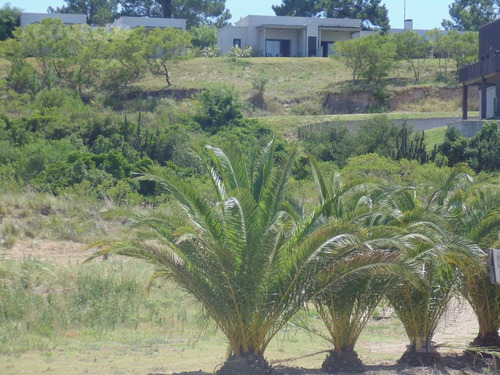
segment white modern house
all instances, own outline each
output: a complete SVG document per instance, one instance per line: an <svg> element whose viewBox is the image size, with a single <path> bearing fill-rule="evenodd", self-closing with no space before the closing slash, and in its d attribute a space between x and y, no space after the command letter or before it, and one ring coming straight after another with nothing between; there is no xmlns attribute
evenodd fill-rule
<svg viewBox="0 0 500 375"><path fill-rule="evenodd" d="M22 13L20 17L20 24L23 29L29 24L40 23L44 19L48 18L59 19L66 25L85 24L87 20L86 15L82 14L70 14L48 13Z"/></svg>
<svg viewBox="0 0 500 375"><path fill-rule="evenodd" d="M234 46L245 47L250 46L260 51L265 57L298 57L327 56L333 53L331 47L337 41L342 41L352 39L361 31L361 19L348 19L305 17L271 16L259 16L249 15L235 23L218 30L217 44L222 54L229 52Z"/></svg>
<svg viewBox="0 0 500 375"><path fill-rule="evenodd" d="M139 27L144 27L147 29L162 28L162 29L171 27L185 30L187 19L157 18L135 17L122 16L114 21L111 25L111 27L124 30L131 29Z"/></svg>

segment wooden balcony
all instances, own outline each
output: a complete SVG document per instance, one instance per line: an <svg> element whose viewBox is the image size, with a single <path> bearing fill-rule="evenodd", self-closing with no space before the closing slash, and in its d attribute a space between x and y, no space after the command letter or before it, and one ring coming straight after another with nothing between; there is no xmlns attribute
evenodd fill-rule
<svg viewBox="0 0 500 375"><path fill-rule="evenodd" d="M497 55L474 64L469 65L463 68L459 72L459 82L469 84L475 81L480 81L482 77L485 77L500 71L500 56Z"/></svg>

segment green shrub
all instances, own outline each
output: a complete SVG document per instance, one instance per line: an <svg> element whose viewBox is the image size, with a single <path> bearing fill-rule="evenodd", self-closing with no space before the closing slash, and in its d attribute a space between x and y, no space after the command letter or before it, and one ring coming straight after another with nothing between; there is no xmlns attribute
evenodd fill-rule
<svg viewBox="0 0 500 375"><path fill-rule="evenodd" d="M200 94L199 99L201 106L201 112L197 118L203 129L208 130L215 133L221 128L231 124L234 120L242 118L243 116L242 110L243 108L233 87L222 85L212 85Z"/></svg>

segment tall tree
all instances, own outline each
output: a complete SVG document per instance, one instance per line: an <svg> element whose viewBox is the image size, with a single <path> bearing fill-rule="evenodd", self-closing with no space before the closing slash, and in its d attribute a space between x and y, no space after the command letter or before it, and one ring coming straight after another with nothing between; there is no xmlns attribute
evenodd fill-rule
<svg viewBox="0 0 500 375"><path fill-rule="evenodd" d="M428 40L424 37L411 30L401 33L393 35L393 40L396 45L396 59L407 62L413 71L416 82L419 81L421 71L429 56L431 51L431 46Z"/></svg>
<svg viewBox="0 0 500 375"><path fill-rule="evenodd" d="M116 18L118 10L118 0L64 0L67 5L55 8L49 7L48 11L52 13L87 14L87 23L90 25L103 26L111 22Z"/></svg>
<svg viewBox="0 0 500 375"><path fill-rule="evenodd" d="M130 16L141 16L171 18L186 18L188 27L204 24L213 24L219 26L224 26L231 17L229 11L225 6L225 0L120 0L120 4L122 8L121 15Z"/></svg>
<svg viewBox="0 0 500 375"><path fill-rule="evenodd" d="M9 38L12 38L14 29L20 25L20 21L21 9L15 7L11 7L10 3L6 3L0 10L0 42Z"/></svg>
<svg viewBox="0 0 500 375"><path fill-rule="evenodd" d="M277 16L306 16L310 17L317 16L323 16L335 18L360 18L363 22L363 26L366 30L372 26L378 26L385 32L390 28L387 8L385 4L381 4L381 0L307 0L303 1L299 0L282 0L282 5L271 6Z"/></svg>
<svg viewBox="0 0 500 375"><path fill-rule="evenodd" d="M500 0L455 0L449 7L449 13L452 20L443 20L442 25L446 30L455 29L465 31L477 31L479 27L495 19L499 15L500 9Z"/></svg>
<svg viewBox="0 0 500 375"><path fill-rule="evenodd" d="M186 53L186 49L190 46L191 36L187 31L170 28L161 29L157 28L147 33L144 28L143 42L142 55L146 63L152 74L159 75L164 77L168 86L171 85L169 74L169 67L171 63L189 58L191 56Z"/></svg>

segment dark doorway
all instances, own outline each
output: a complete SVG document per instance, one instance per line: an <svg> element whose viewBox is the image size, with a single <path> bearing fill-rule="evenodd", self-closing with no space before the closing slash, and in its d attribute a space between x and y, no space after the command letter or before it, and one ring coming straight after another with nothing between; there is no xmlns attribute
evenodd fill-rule
<svg viewBox="0 0 500 375"><path fill-rule="evenodd" d="M308 56L311 57L317 56L317 37L308 37Z"/></svg>
<svg viewBox="0 0 500 375"><path fill-rule="evenodd" d="M268 39L266 39L266 57L291 57L291 40Z"/></svg>
<svg viewBox="0 0 500 375"><path fill-rule="evenodd" d="M335 42L327 41L322 41L321 44L322 51L322 55L323 57L327 57L330 55L334 54L333 50L332 50L334 43Z"/></svg>

